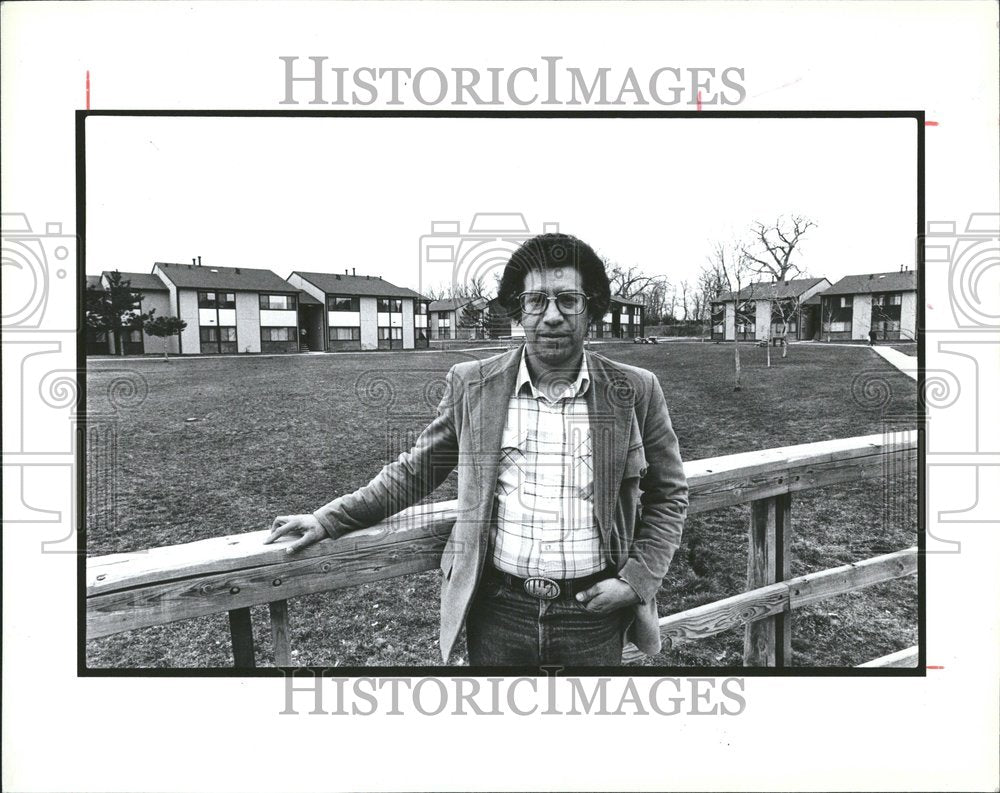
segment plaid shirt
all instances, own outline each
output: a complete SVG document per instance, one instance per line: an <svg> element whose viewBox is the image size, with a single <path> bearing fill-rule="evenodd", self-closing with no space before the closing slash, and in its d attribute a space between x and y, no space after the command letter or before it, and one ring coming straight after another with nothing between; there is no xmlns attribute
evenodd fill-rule
<svg viewBox="0 0 1000 793"><path fill-rule="evenodd" d="M585 396L590 380L585 357L577 377L555 401L550 401L532 384L523 351L514 392L509 401L502 442L489 555L496 569L521 577L540 575L558 580L588 576L605 568L599 532L594 515L592 450L589 417Z"/></svg>

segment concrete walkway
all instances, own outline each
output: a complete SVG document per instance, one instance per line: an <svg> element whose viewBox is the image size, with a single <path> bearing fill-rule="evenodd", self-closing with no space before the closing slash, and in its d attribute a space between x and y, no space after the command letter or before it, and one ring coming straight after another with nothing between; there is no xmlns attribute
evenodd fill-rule
<svg viewBox="0 0 1000 793"><path fill-rule="evenodd" d="M256 353L246 354L240 353L207 355L171 353L168 359L159 354L120 356L101 356L91 355L86 358L88 364L95 363L99 364L108 363L114 364L142 362L153 362L151 363L226 360L258 360L264 358L314 356L318 355L334 357L355 356L369 356L385 354L399 354L414 355L440 353L491 351L505 351L509 347L500 346L442 349L374 350L358 351L345 351L329 352L319 351L284 353Z"/></svg>
<svg viewBox="0 0 1000 793"><path fill-rule="evenodd" d="M916 356L911 356L887 346L876 346L869 348L911 379L916 380L918 376L918 360Z"/></svg>

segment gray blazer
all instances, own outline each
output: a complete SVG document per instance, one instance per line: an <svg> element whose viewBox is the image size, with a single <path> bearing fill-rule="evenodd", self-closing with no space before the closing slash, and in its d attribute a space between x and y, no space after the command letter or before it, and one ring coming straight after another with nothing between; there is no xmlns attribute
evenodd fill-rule
<svg viewBox="0 0 1000 793"><path fill-rule="evenodd" d="M384 467L370 483L321 507L314 515L333 538L374 524L422 499L458 468L457 519L442 554L440 650L447 662L480 580L486 559L506 407L514 389L521 353L520 347L495 357L456 364L447 374L447 387L434 420L420 435L412 449ZM677 442L660 384L653 373L585 351L591 382L586 394L591 426L594 472L594 509L607 562L641 595L625 637L648 655L661 650L655 597L679 544L688 505L688 490Z"/></svg>

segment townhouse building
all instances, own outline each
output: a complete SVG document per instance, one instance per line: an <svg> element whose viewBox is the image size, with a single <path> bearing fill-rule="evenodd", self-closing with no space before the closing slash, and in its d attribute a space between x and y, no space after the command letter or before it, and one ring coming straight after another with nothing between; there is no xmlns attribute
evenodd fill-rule
<svg viewBox="0 0 1000 793"><path fill-rule="evenodd" d="M400 350L425 348L429 347L428 308L430 301L413 290L390 283L380 276L348 274L293 271L286 280L290 286L307 294L319 304L320 309L307 314L305 327L311 348L329 351L348 350Z"/></svg>
<svg viewBox="0 0 1000 793"><path fill-rule="evenodd" d="M779 282L759 282L750 284L736 292L722 292L711 304L711 338L716 341L757 341L784 338L797 340L812 339L819 332L818 307L810 300L831 286L827 278L802 278Z"/></svg>
<svg viewBox="0 0 1000 793"><path fill-rule="evenodd" d="M240 267L202 266L196 262L189 264L158 262L154 264L153 275L160 279L168 291L170 314L188 323L178 338L180 355L295 352L301 350L300 309L319 302L270 270Z"/></svg>
<svg viewBox="0 0 1000 793"><path fill-rule="evenodd" d="M875 330L878 338L884 340L916 340L917 284L915 270L902 269L898 271L852 275L843 277L820 295L820 310L822 325L822 339L832 341L868 341L870 331Z"/></svg>

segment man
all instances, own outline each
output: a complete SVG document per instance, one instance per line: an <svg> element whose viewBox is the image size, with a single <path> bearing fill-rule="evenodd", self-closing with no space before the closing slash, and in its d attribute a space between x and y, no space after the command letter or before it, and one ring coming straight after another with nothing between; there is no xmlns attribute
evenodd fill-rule
<svg viewBox="0 0 1000 793"><path fill-rule="evenodd" d="M869 335L870 346L876 346L877 332L874 327L870 329L868 336Z"/></svg>
<svg viewBox="0 0 1000 793"><path fill-rule="evenodd" d="M424 497L458 467L457 520L442 554L440 650L446 662L464 623L471 666L618 666L626 637L649 655L660 651L656 595L679 543L687 506L687 483L662 390L654 374L583 350L589 321L602 322L610 302L610 287L603 262L587 244L566 234L547 234L530 239L516 251L505 268L497 298L524 327L526 344L505 354L452 367L436 419L425 429L412 449L387 466L365 487L329 502L311 515L278 516L265 543L290 534L302 535L288 551L373 524Z"/></svg>

